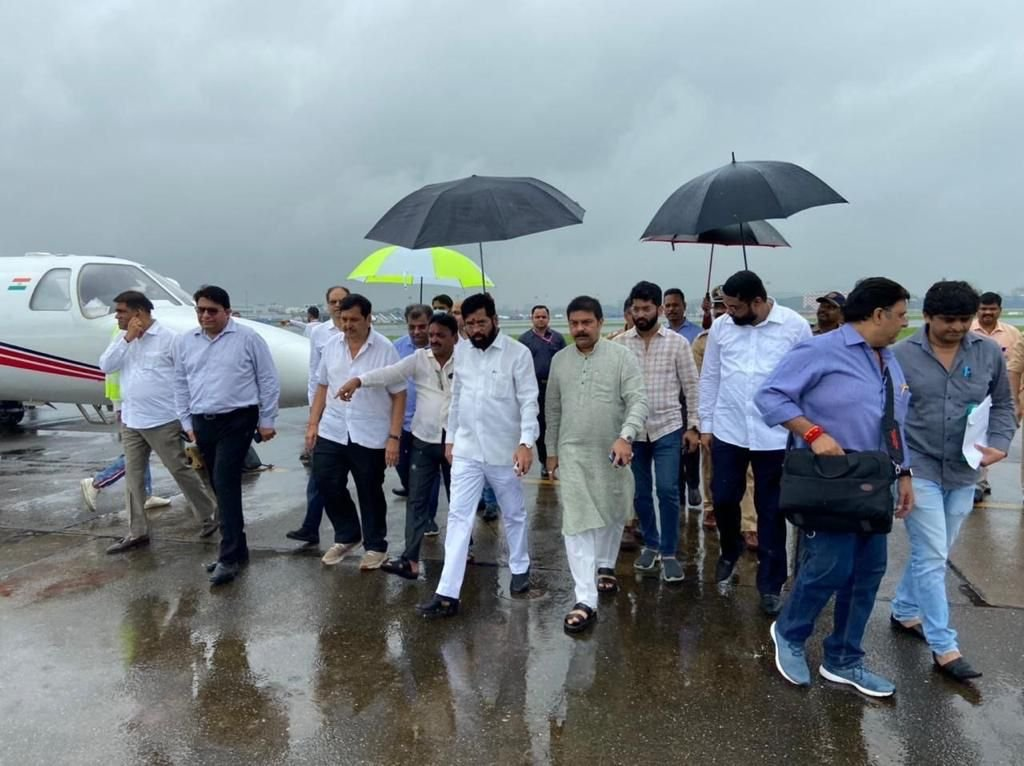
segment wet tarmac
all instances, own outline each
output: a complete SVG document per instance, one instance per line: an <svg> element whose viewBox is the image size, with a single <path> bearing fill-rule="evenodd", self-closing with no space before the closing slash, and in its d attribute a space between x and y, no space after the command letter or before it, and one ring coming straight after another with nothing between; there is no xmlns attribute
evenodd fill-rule
<svg viewBox="0 0 1024 766"><path fill-rule="evenodd" d="M583 639L564 635L560 621L573 600L553 485L528 478L534 586L527 597L511 598L498 525L477 522L476 565L468 569L460 617L436 624L418 619L412 607L429 596L440 572L444 535L425 545L425 578L412 583L378 573L360 573L354 561L330 569L283 537L302 518L306 475L297 458L304 413L285 412L280 438L260 448L261 457L275 468L246 478L247 530L253 561L235 584L212 591L200 566L215 557L215 543L201 539L181 496L154 518L152 547L110 557L103 550L127 525L119 486L101 495L95 515L82 504L78 482L119 454L112 433L61 412L42 412L19 433L0 436L0 763L144 764L624 763L960 764L1024 762L1024 522L1018 485L1019 452L992 470L993 497L966 522L948 579L953 616L966 656L986 674L972 687L957 686L932 671L927 647L889 631L887 606L906 555L905 534L898 527L890 537L890 567L865 641L871 667L897 682L897 697L880 703L817 678L809 690L790 688L774 671L767 621L758 610L753 557L741 563L739 584L723 592L711 581L718 545L692 512L685 522L686 582L674 587L632 576L632 553L619 558L622 592L602 602L599 624ZM390 502L391 547L400 547L404 503ZM174 484L154 461L155 492L173 496ZM807 649L814 669L829 621L825 618Z"/></svg>

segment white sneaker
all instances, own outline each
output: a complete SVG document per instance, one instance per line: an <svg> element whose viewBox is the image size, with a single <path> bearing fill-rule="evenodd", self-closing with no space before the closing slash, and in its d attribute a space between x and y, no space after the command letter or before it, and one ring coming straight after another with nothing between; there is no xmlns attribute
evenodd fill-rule
<svg viewBox="0 0 1024 766"><path fill-rule="evenodd" d="M321 560L324 565L332 566L337 564L353 551L361 545L361 540L353 543L337 543L332 545L327 551Z"/></svg>
<svg viewBox="0 0 1024 766"><path fill-rule="evenodd" d="M147 498L144 504L144 509L148 510L165 507L171 505L171 499L153 495L152 495Z"/></svg>
<svg viewBox="0 0 1024 766"><path fill-rule="evenodd" d="M95 512L98 509L96 503L100 490L95 487L92 478L86 478L81 480L80 484L85 504L89 511Z"/></svg>
<svg viewBox="0 0 1024 766"><path fill-rule="evenodd" d="M367 551L362 558L360 564L360 569L365 571L377 569L388 559L386 553L377 551Z"/></svg>

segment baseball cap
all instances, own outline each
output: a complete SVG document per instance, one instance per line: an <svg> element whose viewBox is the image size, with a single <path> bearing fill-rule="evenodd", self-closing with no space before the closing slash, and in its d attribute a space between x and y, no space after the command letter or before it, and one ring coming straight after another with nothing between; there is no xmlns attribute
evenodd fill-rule
<svg viewBox="0 0 1024 766"><path fill-rule="evenodd" d="M724 297L725 297L721 286L715 286L710 293L712 304L725 304Z"/></svg>
<svg viewBox="0 0 1024 766"><path fill-rule="evenodd" d="M817 303L829 303L841 308L845 305L846 299L845 295L837 291L831 291L817 299Z"/></svg>

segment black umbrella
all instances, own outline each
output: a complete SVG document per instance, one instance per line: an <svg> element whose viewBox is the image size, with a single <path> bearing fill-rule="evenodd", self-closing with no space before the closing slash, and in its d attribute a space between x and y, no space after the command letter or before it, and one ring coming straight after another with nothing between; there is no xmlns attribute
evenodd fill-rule
<svg viewBox="0 0 1024 766"><path fill-rule="evenodd" d="M732 162L695 178L680 187L665 201L644 232L642 239L656 239L682 241L683 237L698 235L709 230L738 225L746 264L747 222L763 219L786 218L803 209L847 201L813 174L792 163L772 161L736 162L734 154Z"/></svg>
<svg viewBox="0 0 1024 766"><path fill-rule="evenodd" d="M581 223L585 212L581 206L553 186L532 177L493 177L473 176L443 183L427 185L403 198L386 213L367 234L365 238L414 249L475 243L479 245L481 271L483 271L483 242L500 241Z"/></svg>
<svg viewBox="0 0 1024 766"><path fill-rule="evenodd" d="M790 247L788 241L769 222L757 220L706 231L696 235L681 235L677 237L661 236L645 237L644 242L669 242L674 250L677 243L686 244L711 244L705 299L705 310L704 323L705 329L710 326L710 289L715 246L743 246L745 255L745 245L769 247Z"/></svg>

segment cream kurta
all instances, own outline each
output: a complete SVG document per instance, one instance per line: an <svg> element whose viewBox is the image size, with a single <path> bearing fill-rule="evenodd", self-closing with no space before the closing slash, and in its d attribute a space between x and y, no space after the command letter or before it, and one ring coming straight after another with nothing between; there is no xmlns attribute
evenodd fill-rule
<svg viewBox="0 0 1024 766"><path fill-rule="evenodd" d="M562 534L573 535L614 524L624 524L632 509L634 486L632 471L627 467L614 467L608 458L612 445L618 437L633 439L642 431L648 411L643 375L634 353L620 344L600 339L590 355L581 354L573 344L558 352L552 360L545 401L547 446L549 455L558 457L558 488L563 514Z"/></svg>

